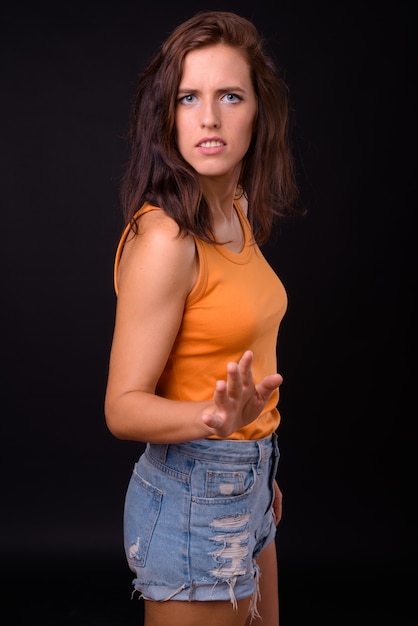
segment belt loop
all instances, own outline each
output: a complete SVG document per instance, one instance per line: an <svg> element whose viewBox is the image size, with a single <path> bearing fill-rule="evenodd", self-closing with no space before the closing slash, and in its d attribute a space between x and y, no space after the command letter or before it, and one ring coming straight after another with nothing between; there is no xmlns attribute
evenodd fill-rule
<svg viewBox="0 0 418 626"><path fill-rule="evenodd" d="M258 453L257 472L259 474L262 472L261 467L263 458L262 447L259 441L257 441Z"/></svg>
<svg viewBox="0 0 418 626"><path fill-rule="evenodd" d="M166 460L169 444L148 444L150 449L152 452L153 456L162 462L165 462Z"/></svg>
<svg viewBox="0 0 418 626"><path fill-rule="evenodd" d="M272 436L273 451L274 455L278 457L278 459L280 455L278 443L278 436L277 432L274 432Z"/></svg>
<svg viewBox="0 0 418 626"><path fill-rule="evenodd" d="M163 462L167 461L166 460L167 455L169 446L169 444L160 444L160 460Z"/></svg>

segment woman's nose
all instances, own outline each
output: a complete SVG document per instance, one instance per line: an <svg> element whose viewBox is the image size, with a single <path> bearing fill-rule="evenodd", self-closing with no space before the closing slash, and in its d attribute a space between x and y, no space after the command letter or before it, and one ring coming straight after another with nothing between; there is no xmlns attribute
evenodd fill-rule
<svg viewBox="0 0 418 626"><path fill-rule="evenodd" d="M206 104L203 109L201 125L203 129L204 127L211 128L217 128L220 126L220 122L219 115L216 109L216 106L212 104Z"/></svg>

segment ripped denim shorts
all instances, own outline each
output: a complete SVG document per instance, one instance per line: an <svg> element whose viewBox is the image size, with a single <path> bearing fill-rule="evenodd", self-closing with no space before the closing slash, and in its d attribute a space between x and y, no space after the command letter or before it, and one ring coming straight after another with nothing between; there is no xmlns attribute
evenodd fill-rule
<svg viewBox="0 0 418 626"><path fill-rule="evenodd" d="M192 601L229 600L235 605L237 600L252 596L254 601L258 587L258 568L255 561L261 550L275 538L276 529L272 505L274 492L273 485L279 458L277 434L265 439L250 441L204 439L180 444L148 444L135 466L127 489L124 512L124 544L129 567L135 573L134 588L144 599Z"/></svg>

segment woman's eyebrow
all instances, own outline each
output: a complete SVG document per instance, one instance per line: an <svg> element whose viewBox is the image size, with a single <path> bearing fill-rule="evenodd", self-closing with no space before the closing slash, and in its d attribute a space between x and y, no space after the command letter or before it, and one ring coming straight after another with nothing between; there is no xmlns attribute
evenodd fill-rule
<svg viewBox="0 0 418 626"><path fill-rule="evenodd" d="M216 91L217 94L232 92L237 92L246 93L245 89L239 86L224 86L226 87L217 88ZM200 93L201 89L182 87L178 89L178 94L190 94L192 95Z"/></svg>

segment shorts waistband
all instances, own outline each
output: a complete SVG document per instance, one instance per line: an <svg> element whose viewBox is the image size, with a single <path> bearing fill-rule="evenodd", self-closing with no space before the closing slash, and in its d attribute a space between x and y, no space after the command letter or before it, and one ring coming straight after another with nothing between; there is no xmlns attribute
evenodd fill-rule
<svg viewBox="0 0 418 626"><path fill-rule="evenodd" d="M235 462L245 460L245 462L256 463L268 457L277 449L277 434L273 433L270 437L257 440L233 440L201 439L188 442L171 444L147 444L147 448L151 451L153 456L163 461L165 460L169 449L178 454L184 455L189 458L209 461L214 460L234 463Z"/></svg>

